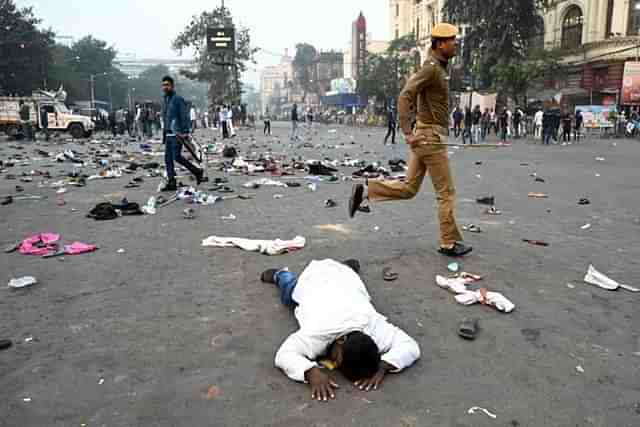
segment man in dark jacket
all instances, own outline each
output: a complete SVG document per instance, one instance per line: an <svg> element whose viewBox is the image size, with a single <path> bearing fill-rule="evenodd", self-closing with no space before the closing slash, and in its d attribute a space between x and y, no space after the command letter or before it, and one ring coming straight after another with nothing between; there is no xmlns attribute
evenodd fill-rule
<svg viewBox="0 0 640 427"><path fill-rule="evenodd" d="M454 135L456 139L459 137L462 129L462 123L464 116L464 115L458 106L456 108L453 114L454 130Z"/></svg>
<svg viewBox="0 0 640 427"><path fill-rule="evenodd" d="M384 141L385 146L386 145L389 137L390 135L392 138L392 144L394 145L396 144L395 140L397 123L394 108L390 107L387 114L388 127L388 131Z"/></svg>
<svg viewBox="0 0 640 427"><path fill-rule="evenodd" d="M48 113L46 107L47 106L41 106L40 109L40 126L41 130L45 133L45 141L49 141L50 138L48 126Z"/></svg>
<svg viewBox="0 0 640 427"><path fill-rule="evenodd" d="M167 185L161 190L167 192L177 191L175 164L176 162L188 169L196 178L198 186L203 180L203 171L185 159L181 154L184 140L189 138L190 130L190 116L184 99L175 93L173 77L167 76L163 78L162 85L164 96L164 124L163 139L165 146L165 161L168 180Z"/></svg>
<svg viewBox="0 0 640 427"><path fill-rule="evenodd" d="M299 119L298 114L297 104L294 103L293 106L291 113L292 130L290 139L293 141L299 139L298 134L297 136L298 130L298 123Z"/></svg>
<svg viewBox="0 0 640 427"><path fill-rule="evenodd" d="M22 128L25 140L28 141L33 141L34 139L33 125L31 121L31 112L30 108L28 104L20 100L20 109L19 113L22 124Z"/></svg>
<svg viewBox="0 0 640 427"><path fill-rule="evenodd" d="M463 137L462 135L463 140L463 144L466 144L467 138L472 145L473 143L472 129L473 123L473 114L470 108L466 107L464 115L464 124Z"/></svg>
<svg viewBox="0 0 640 427"><path fill-rule="evenodd" d="M542 125L543 127L543 145L550 145L550 141L553 136L555 132L555 123L554 116L552 112L548 110L546 110L543 115L543 121Z"/></svg>

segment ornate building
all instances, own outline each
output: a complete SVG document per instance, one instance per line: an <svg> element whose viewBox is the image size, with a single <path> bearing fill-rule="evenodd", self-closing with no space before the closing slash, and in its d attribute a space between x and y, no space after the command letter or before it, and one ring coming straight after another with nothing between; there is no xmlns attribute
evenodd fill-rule
<svg viewBox="0 0 640 427"><path fill-rule="evenodd" d="M626 61L635 60L640 56L640 0L556 0L548 10L540 11L540 19L544 24L544 31L537 37L537 42L549 49L560 48L564 52L562 61L570 67L567 75L552 82L546 82L546 92L562 93L567 104L586 103L602 104L616 102L622 85L624 65ZM429 34L433 25L442 21L442 7L445 0L390 0L390 31L393 39L414 32L422 46L423 56L428 46Z"/></svg>

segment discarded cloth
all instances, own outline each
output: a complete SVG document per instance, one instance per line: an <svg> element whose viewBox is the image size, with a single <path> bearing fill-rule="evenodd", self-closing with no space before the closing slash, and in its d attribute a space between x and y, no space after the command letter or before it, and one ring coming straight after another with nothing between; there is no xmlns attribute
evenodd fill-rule
<svg viewBox="0 0 640 427"><path fill-rule="evenodd" d="M590 265L587 273L584 279L586 283L594 285L604 289L614 291L620 288L627 290L631 292L640 292L640 289L627 285L619 283L600 272L593 267L593 265Z"/></svg>
<svg viewBox="0 0 640 427"><path fill-rule="evenodd" d="M67 255L77 255L92 252L99 248L95 245L86 244L81 242L75 242L71 244L64 246L64 253Z"/></svg>
<svg viewBox="0 0 640 427"><path fill-rule="evenodd" d="M254 180L244 184L243 187L248 188L257 188L260 186L271 186L286 187L287 185L288 184L282 182L273 180L266 178L261 178L263 179Z"/></svg>
<svg viewBox="0 0 640 427"><path fill-rule="evenodd" d="M22 242L19 248L20 253L26 255L32 255L41 256L55 253L58 249L58 242L60 239L60 235L52 233L41 233L29 237Z"/></svg>
<svg viewBox="0 0 640 427"><path fill-rule="evenodd" d="M222 237L212 236L202 241L202 246L211 247L237 247L246 251L257 252L268 255L279 255L299 250L305 247L306 241L305 237L298 236L292 240L254 240L242 238L228 237Z"/></svg>
<svg viewBox="0 0 640 427"><path fill-rule="evenodd" d="M462 273L459 278L448 278L441 276L436 276L436 284L442 288L447 289L456 294L455 298L458 303L464 305L472 305L478 303L482 303L493 307L502 312L509 313L515 309L515 305L500 293L493 292L489 292L485 289L481 289L477 291L468 290L466 286L479 280L479 276L474 276Z"/></svg>

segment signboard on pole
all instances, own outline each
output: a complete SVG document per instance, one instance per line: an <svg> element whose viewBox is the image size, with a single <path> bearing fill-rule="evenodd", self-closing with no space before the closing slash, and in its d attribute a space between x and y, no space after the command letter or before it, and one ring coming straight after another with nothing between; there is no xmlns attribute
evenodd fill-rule
<svg viewBox="0 0 640 427"><path fill-rule="evenodd" d="M223 27L219 28L207 28L207 48L210 53L224 53L236 50L235 49L235 29L232 27Z"/></svg>
<svg viewBox="0 0 640 427"><path fill-rule="evenodd" d="M640 62L628 61L625 64L623 77L622 90L622 98L621 103L624 105L640 105Z"/></svg>

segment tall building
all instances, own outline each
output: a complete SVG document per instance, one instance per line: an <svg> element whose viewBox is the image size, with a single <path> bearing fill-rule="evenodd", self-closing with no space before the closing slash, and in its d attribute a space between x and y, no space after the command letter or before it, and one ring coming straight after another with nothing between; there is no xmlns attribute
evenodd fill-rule
<svg viewBox="0 0 640 427"><path fill-rule="evenodd" d="M563 63L569 67L568 74L559 77L554 81L546 82L547 92L562 93L566 104L572 105L584 103L614 103L619 96L622 85L625 62L637 59L640 54L640 0L557 0L546 10L541 10L539 19L543 25L543 30L536 38L536 42L548 49L561 48ZM423 56L429 45L429 36L433 25L442 21L442 8L445 0L389 0L390 15L390 32L394 39L414 32L418 38Z"/></svg>
<svg viewBox="0 0 640 427"><path fill-rule="evenodd" d="M281 59L280 64L265 67L261 73L261 84L260 91L262 108L266 109L268 106L278 106L289 102L290 92L292 90L294 77L293 74L293 58L289 56L287 49ZM274 109L271 107L270 110L273 114Z"/></svg>
<svg viewBox="0 0 640 427"><path fill-rule="evenodd" d="M367 28L366 19L361 11L359 17L352 23L351 61L353 65L354 78L357 79L362 74L366 64L367 48Z"/></svg>
<svg viewBox="0 0 640 427"><path fill-rule="evenodd" d="M389 43L385 41L372 40L371 35L367 33L367 26L366 19L361 11L359 17L352 23L352 35L350 43L344 51L344 70L343 74L344 78L349 78L357 80L358 77L366 63L368 54L382 54L387 50Z"/></svg>
<svg viewBox="0 0 640 427"><path fill-rule="evenodd" d="M193 60L180 58L175 59L157 58L139 58L134 54L123 53L118 55L114 61L114 66L130 78L138 78L142 72L154 66L161 65L165 66L174 74L178 74L181 70L196 71L197 67Z"/></svg>

